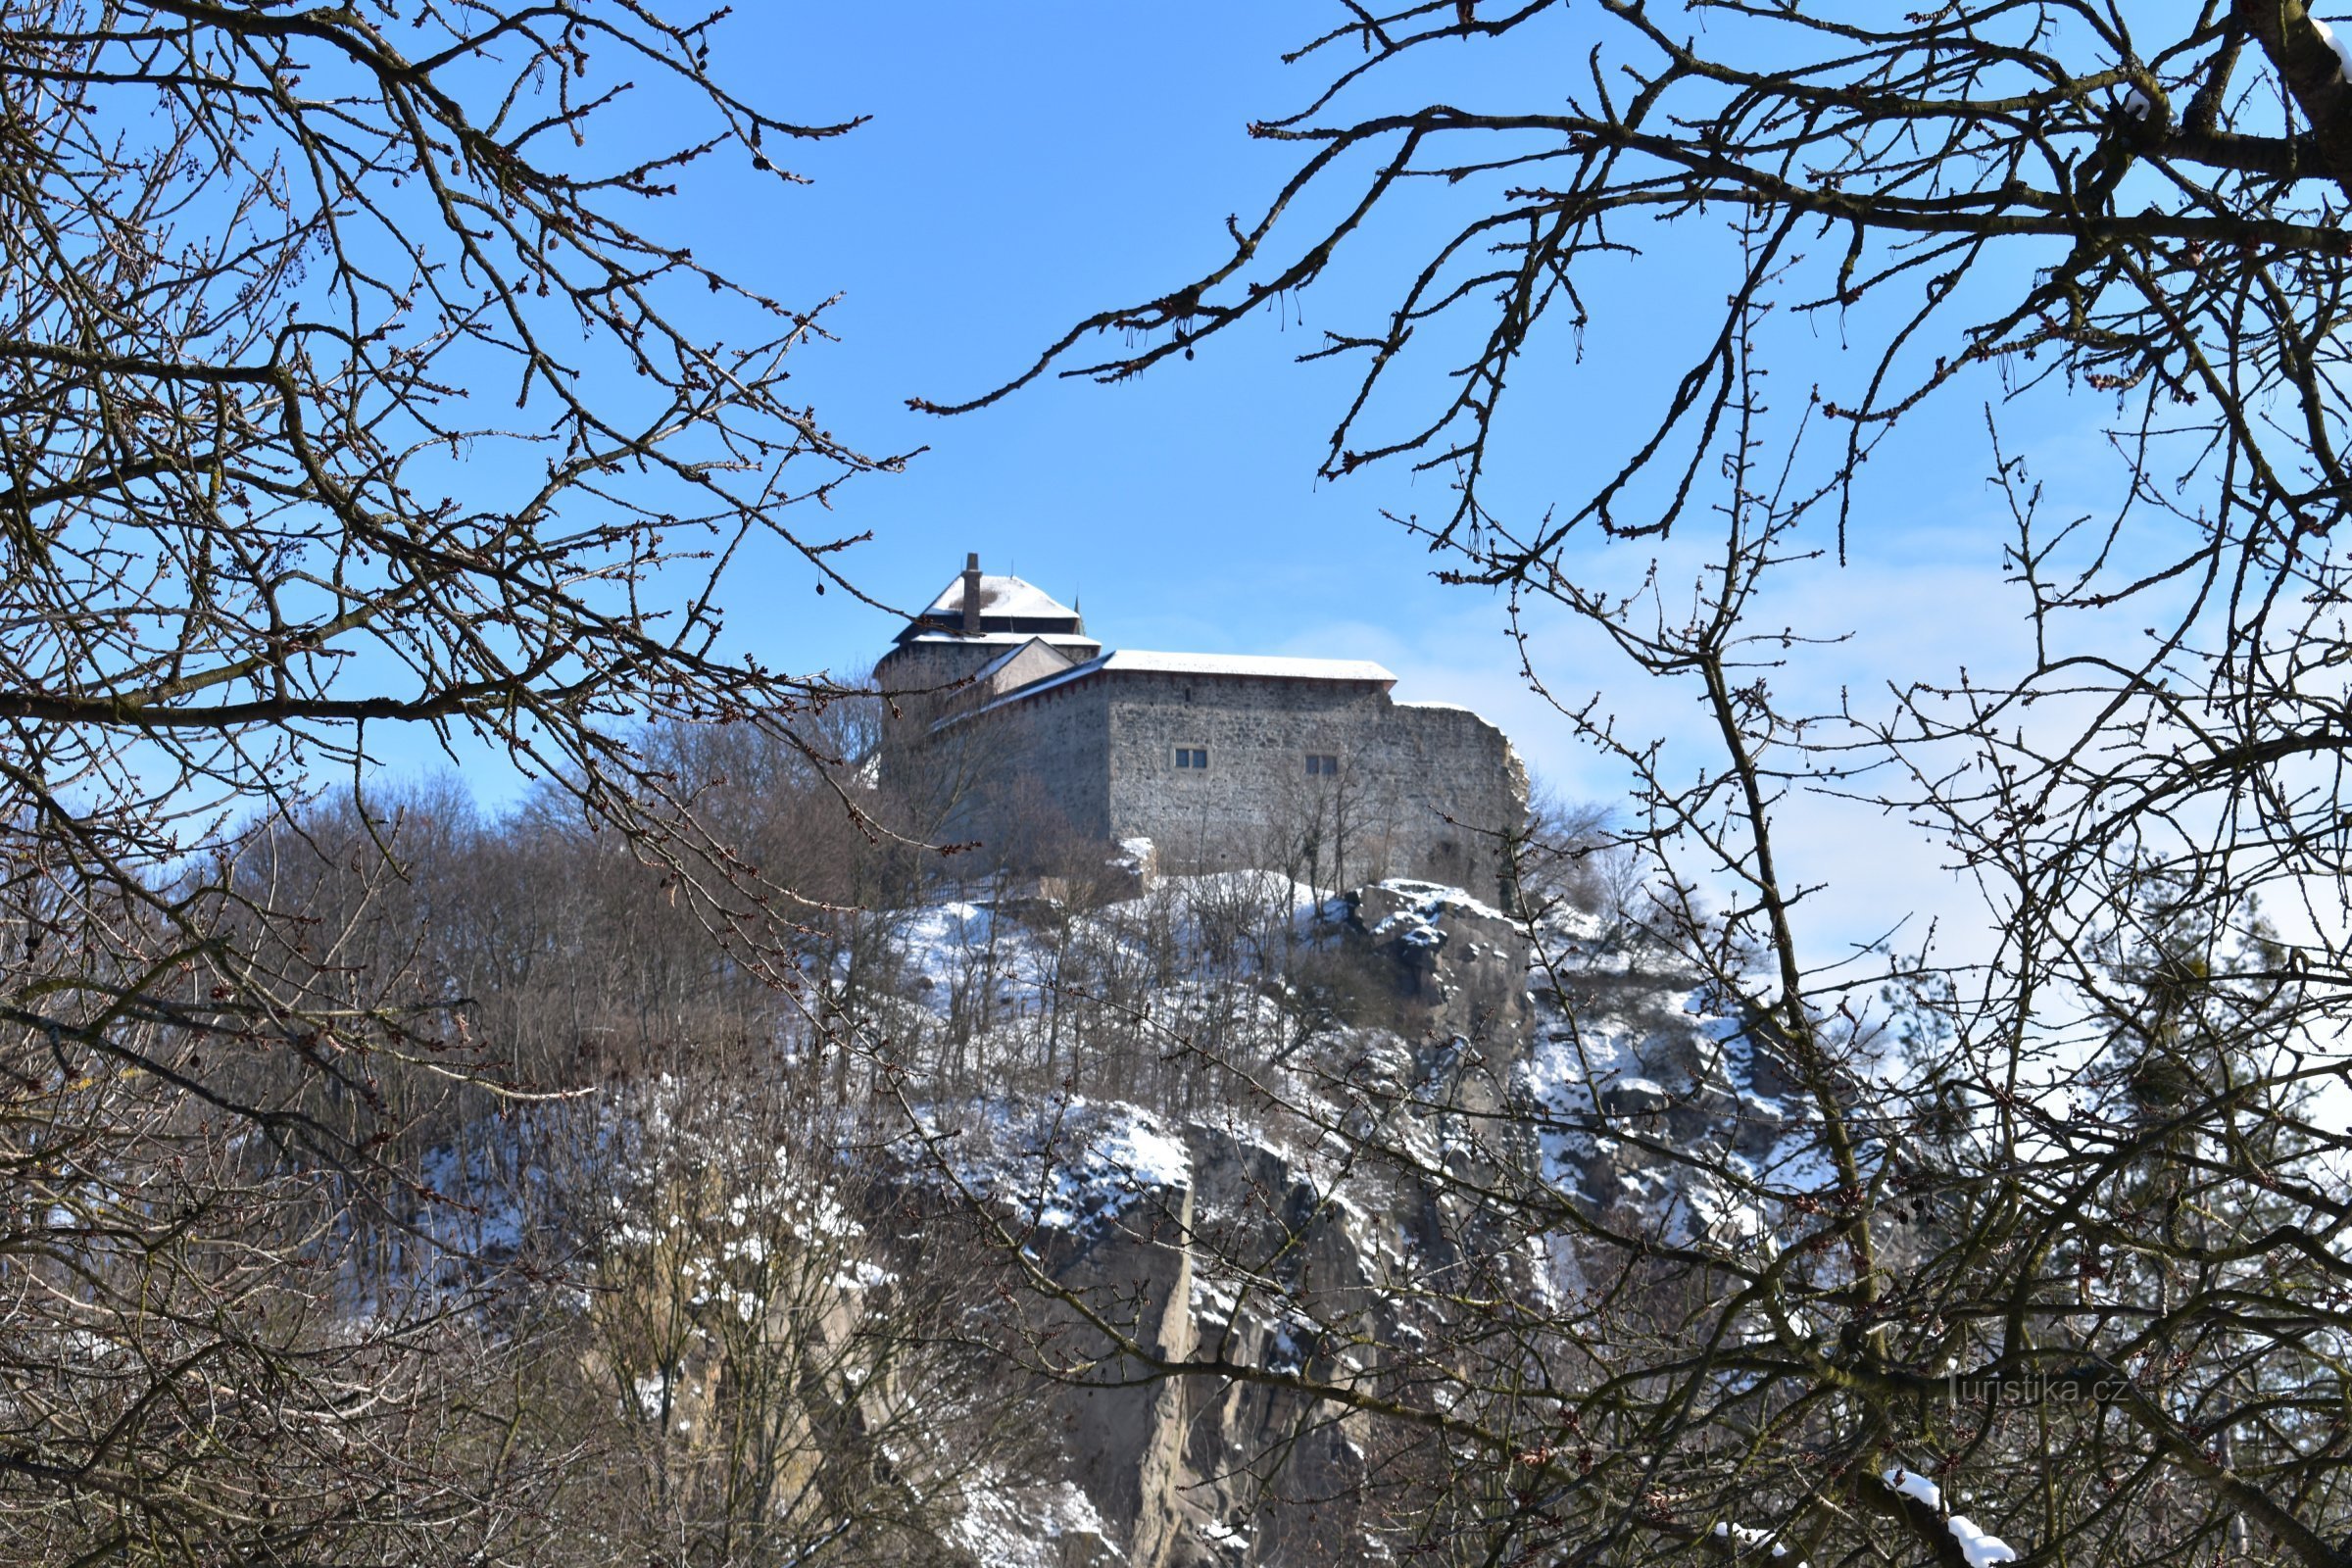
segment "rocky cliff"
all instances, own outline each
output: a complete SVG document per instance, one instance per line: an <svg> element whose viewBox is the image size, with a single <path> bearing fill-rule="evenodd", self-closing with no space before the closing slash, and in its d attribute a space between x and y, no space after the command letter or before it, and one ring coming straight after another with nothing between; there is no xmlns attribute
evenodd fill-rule
<svg viewBox="0 0 2352 1568"><path fill-rule="evenodd" d="M994 1563L1312 1564L1409 1554L1430 1525L1410 1512L1407 1474L1434 1461L1422 1420L1477 1383L1494 1348L1463 1345L1464 1301L1476 1300L1483 1335L1496 1300L1551 1298L1575 1268L1568 1238L1530 1230L1524 1203L1495 1204L1494 1194L1647 1209L1664 1226L1727 1223L1728 1201L1677 1180L1641 1152L1652 1139L1728 1140L1761 1161L1789 1114L1735 1029L1694 1010L1688 984L1651 972L1578 917L1547 930L1554 962L1536 965L1528 929L1452 888L1390 881L1316 906L1321 949L1356 965L1353 1016L1325 1016L1275 1060L1196 1059L1197 1069L1242 1091L1185 1108L1053 1093L994 1121L996 1178L968 1181L1007 1214L1049 1300L1022 1316L1018 1346L1052 1384L1058 1434L1055 1480L1083 1494L1088 1527L972 1543ZM1010 1172L1058 1172L1049 1204Z"/></svg>

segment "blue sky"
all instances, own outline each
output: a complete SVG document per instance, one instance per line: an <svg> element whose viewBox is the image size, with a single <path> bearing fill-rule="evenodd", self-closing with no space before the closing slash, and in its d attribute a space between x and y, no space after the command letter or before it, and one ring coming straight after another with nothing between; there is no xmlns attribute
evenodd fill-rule
<svg viewBox="0 0 2352 1568"><path fill-rule="evenodd" d="M1298 154L1244 134L1248 122L1297 108L1326 69L1277 58L1337 7L1221 3L979 6L923 0L816 7L757 0L722 32L718 60L747 94L806 122L871 115L856 134L780 153L811 185L782 191L712 168L691 183L663 220L691 232L698 255L796 304L841 294L826 322L841 340L802 354L795 378L831 427L868 451L929 446L905 474L853 483L820 532L875 534L849 558L849 573L881 599L919 606L958 567L966 549L1084 606L1092 631L1116 646L1378 658L1401 675L1399 694L1467 702L1505 725L1538 774L1572 797L1606 799L1623 787L1524 691L1494 597L1431 581L1432 559L1380 513L1444 509L1445 482L1390 465L1329 486L1313 477L1325 436L1350 383L1346 368L1293 364L1324 326L1361 326L1435 232L1436 208L1407 205L1298 307L1132 384L1044 383L985 412L945 420L907 412L906 398L960 399L1010 375L1080 314L1147 297L1220 256L1226 214L1251 215ZM2019 606L2003 589L1978 393L1954 396L1880 461L1853 565L1795 570L1783 588L1790 620L1856 633L1850 645L1809 657L1779 682L1824 704L1897 677L2000 662L2021 652ZM1681 233L1615 277L1574 373L1564 336L1524 381L1497 493L1531 514L1613 458L1643 408L1642 376L1670 367L1705 234ZM896 628L787 564L758 563L732 585L732 631L772 665L844 670L871 661ZM1833 925L1859 932L1892 905L1917 903L1936 857L1846 808L1793 809L1790 822L1839 888ZM1584 52L1565 24L1436 60L1428 83L1468 102L1546 106ZM1595 648L1558 631L1539 651L1561 692L1605 691L1633 726L1692 738L1698 716L1688 696L1630 685ZM2043 417L2041 457L2061 471L2092 451L2091 410L2077 430ZM1828 336L1785 371L1792 393L1844 359ZM496 769L466 769L489 800L503 794Z"/></svg>
<svg viewBox="0 0 2352 1568"><path fill-rule="evenodd" d="M843 293L827 322L843 341L806 355L795 376L835 428L873 450L929 444L905 476L853 485L839 500L841 529L876 533L852 559L854 575L881 597L919 603L955 572L967 549L1084 605L1095 629L1117 644L1377 656L1486 697L1514 684L1496 604L1488 594L1434 584L1426 552L1379 514L1446 506L1445 481L1393 466L1319 486L1314 467L1349 381L1344 368L1292 363L1325 326L1359 326L1423 235L1391 234L1299 302L1304 320L1270 318L1135 383L1045 382L982 413L945 419L907 413L906 396L964 397L1017 370L1077 315L1170 285L1223 251L1223 220L1271 192L1298 155L1243 134L1248 121L1296 107L1323 68L1282 66L1277 56L1333 8L1304 5L956 5L928 2L820 8L764 4L729 25L745 56L773 66L744 84L812 119L866 112L873 122L845 139L791 149L792 166L815 182L727 214L710 253L795 301ZM1605 457L1628 412L1598 375L1529 389L1520 423L1591 433L1514 442L1506 486L1531 509L1566 493ZM879 651L889 625L785 573L736 604L774 604L762 649L798 666L853 663ZM1918 505L1918 527L1878 531L1883 554L1912 563L1974 547L1951 531L1986 495L1956 510L1940 490L1989 466L1963 449ZM1557 36L1558 55L1532 48L1464 58L1494 102L1552 102L1543 78L1574 63L1574 39ZM1671 249L1616 295L1621 317L1592 330L1638 347L1680 309Z"/></svg>

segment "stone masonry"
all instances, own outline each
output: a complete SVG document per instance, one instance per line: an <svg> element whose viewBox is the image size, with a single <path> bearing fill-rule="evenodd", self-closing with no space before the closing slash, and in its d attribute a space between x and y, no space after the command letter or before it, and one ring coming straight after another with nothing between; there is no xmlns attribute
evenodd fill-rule
<svg viewBox="0 0 2352 1568"><path fill-rule="evenodd" d="M981 574L976 558L875 667L902 715L885 726L881 764L886 777L956 768L972 782L955 808L955 832L991 844L1051 837L1110 845L1147 837L1163 871L1276 868L1336 888L1403 875L1464 888L1489 901L1507 896L1507 840L1524 822L1527 781L1507 739L1494 725L1462 707L1394 701L1395 675L1371 662L1105 651L1085 633L1082 617L1021 579Z"/></svg>

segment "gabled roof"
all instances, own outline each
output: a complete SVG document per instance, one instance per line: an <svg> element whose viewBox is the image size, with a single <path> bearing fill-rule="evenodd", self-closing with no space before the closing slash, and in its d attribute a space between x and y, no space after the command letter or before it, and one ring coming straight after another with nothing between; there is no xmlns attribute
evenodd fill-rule
<svg viewBox="0 0 2352 1568"><path fill-rule="evenodd" d="M1016 660L1033 645L1042 648L1058 660L1065 669L1076 662L1054 646L1056 640L1040 634L1019 639L970 676L973 685L981 684Z"/></svg>
<svg viewBox="0 0 2352 1568"><path fill-rule="evenodd" d="M981 613L988 617L1078 620L1078 612L1063 605L1043 590L1017 576L983 574L980 579ZM925 614L941 616L960 616L963 601L963 582L959 573L931 603Z"/></svg>

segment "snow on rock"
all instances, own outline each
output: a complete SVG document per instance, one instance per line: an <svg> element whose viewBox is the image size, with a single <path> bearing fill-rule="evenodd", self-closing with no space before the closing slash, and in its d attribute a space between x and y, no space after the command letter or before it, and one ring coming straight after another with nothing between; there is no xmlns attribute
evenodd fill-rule
<svg viewBox="0 0 2352 1568"><path fill-rule="evenodd" d="M1508 918L1459 887L1394 877L1364 890L1366 896L1376 892L1391 895L1396 908L1371 929L1377 939L1391 929L1437 929L1446 913L1457 913L1483 919L1502 921ZM1431 940L1443 941L1442 934Z"/></svg>
<svg viewBox="0 0 2352 1568"><path fill-rule="evenodd" d="M1185 1145L1156 1128L1144 1113L1131 1106L1119 1106L1127 1115L1097 1149L1097 1157L1109 1169L1150 1187L1174 1188L1188 1185L1192 1176Z"/></svg>
<svg viewBox="0 0 2352 1568"><path fill-rule="evenodd" d="M1529 1018L1528 983L1530 949L1523 925L1458 888L1408 879L1393 879L1362 888L1349 896L1353 921L1375 952L1395 965L1398 996L1434 1008L1427 1030L1470 1038L1481 1047L1499 1046L1515 1057L1523 1051Z"/></svg>
<svg viewBox="0 0 2352 1568"><path fill-rule="evenodd" d="M1212 1519L1202 1523L1197 1531L1200 1541L1212 1550L1230 1555L1238 1559L1247 1557L1250 1544L1250 1539L1246 1527L1240 1528Z"/></svg>
<svg viewBox="0 0 2352 1568"><path fill-rule="evenodd" d="M1445 942L1445 935L1432 917L1418 909L1409 908L1392 913L1380 919L1370 930L1374 938L1395 940L1409 948L1437 948Z"/></svg>
<svg viewBox="0 0 2352 1568"><path fill-rule="evenodd" d="M898 1283L900 1275L867 1260L856 1259L835 1275L830 1282L833 1289L843 1291L859 1291L876 1289Z"/></svg>
<svg viewBox="0 0 2352 1568"><path fill-rule="evenodd" d="M1666 1110L1674 1102L1673 1093L1654 1079L1637 1075L1618 1076L1600 1095L1602 1107L1615 1115L1646 1115Z"/></svg>
<svg viewBox="0 0 2352 1568"><path fill-rule="evenodd" d="M1148 888L1158 876L1159 860L1157 848L1153 840L1147 836L1134 836L1117 841L1117 854L1107 861L1108 866L1131 877L1136 889Z"/></svg>
<svg viewBox="0 0 2352 1568"><path fill-rule="evenodd" d="M977 1196L1010 1205L1023 1225L1091 1237L1110 1227L1147 1196L1189 1189L1194 1176L1186 1145L1150 1113L1130 1103L1075 1098L1043 1105L1004 1102L983 1105L959 1138L942 1141L956 1179Z"/></svg>
<svg viewBox="0 0 2352 1568"><path fill-rule="evenodd" d="M1554 961L1543 967L1534 1041L1520 1071L1525 1092L1542 1111L1541 1138L1546 1180L1603 1205L1638 1207L1677 1240L1731 1248L1771 1247L1778 1224L1835 1180L1818 1134L1819 1113L1784 1066L1708 989L1641 953L1546 932ZM1705 1169L1675 1165L1654 1155L1658 1143L1713 1152Z"/></svg>

